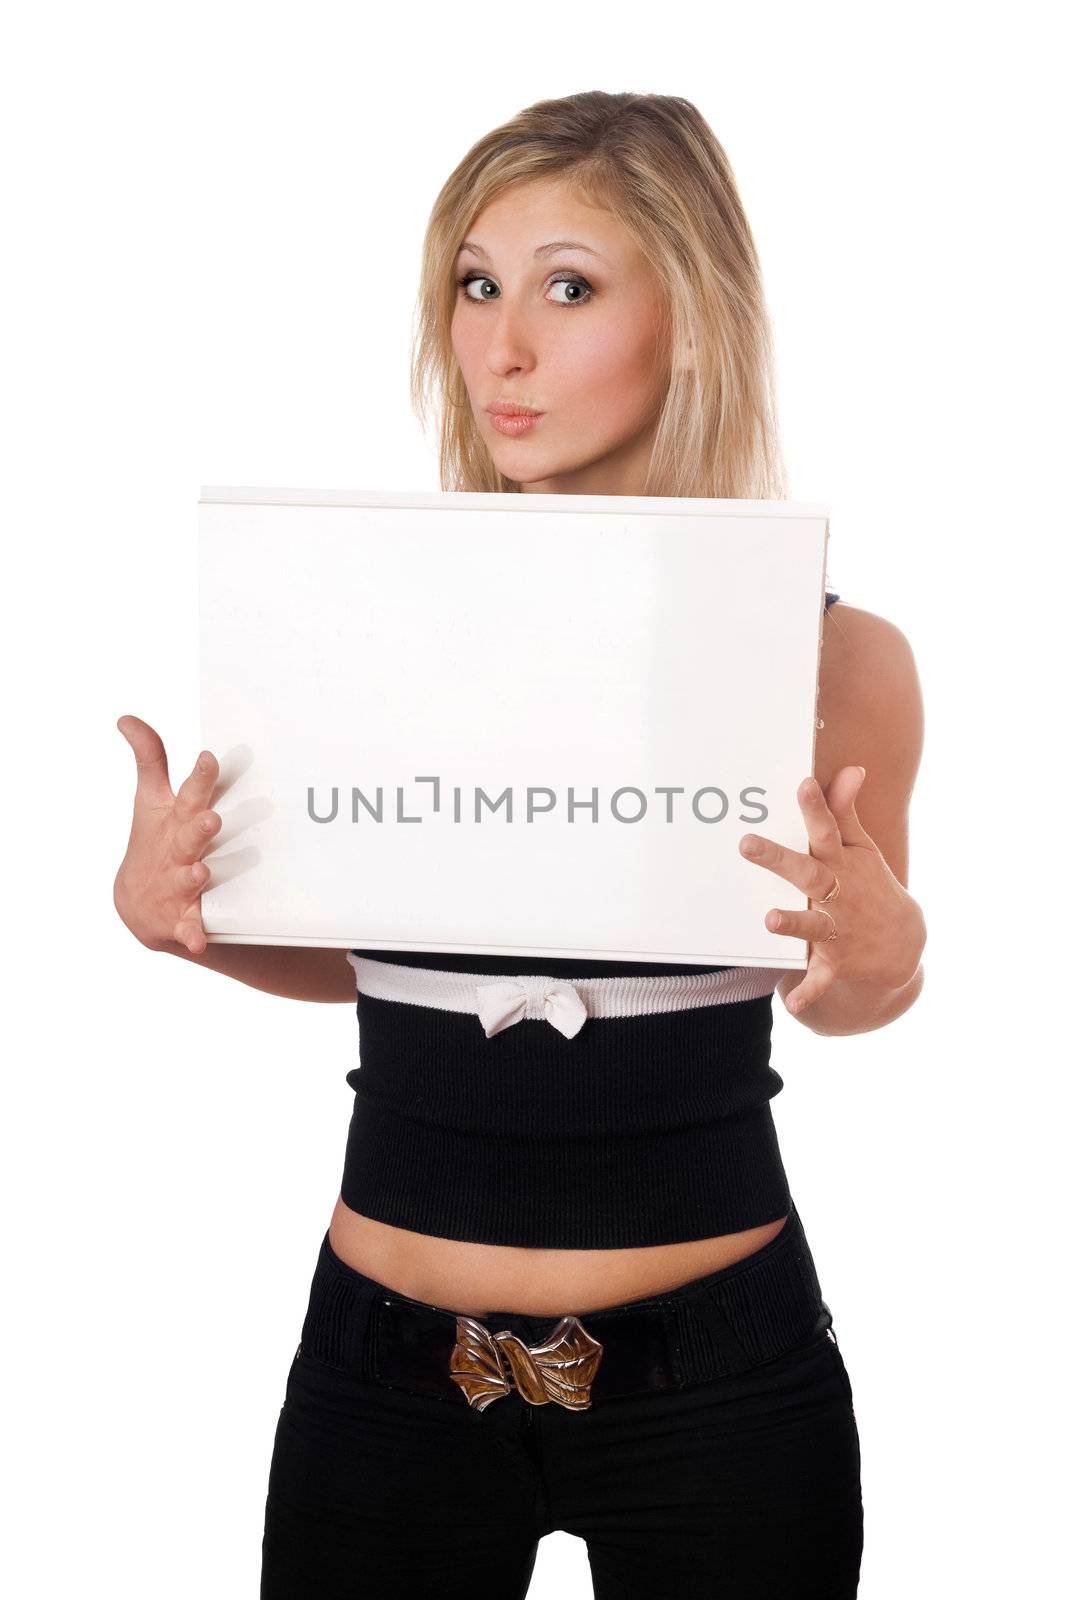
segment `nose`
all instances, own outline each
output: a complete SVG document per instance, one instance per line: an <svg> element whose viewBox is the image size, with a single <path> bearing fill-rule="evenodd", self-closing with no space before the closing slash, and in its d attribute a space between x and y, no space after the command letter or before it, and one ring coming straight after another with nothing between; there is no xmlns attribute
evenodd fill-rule
<svg viewBox="0 0 1067 1600"><path fill-rule="evenodd" d="M520 311L501 306L494 316L491 334L485 352L486 365L496 374L501 376L517 371L528 371L535 361L532 342Z"/></svg>

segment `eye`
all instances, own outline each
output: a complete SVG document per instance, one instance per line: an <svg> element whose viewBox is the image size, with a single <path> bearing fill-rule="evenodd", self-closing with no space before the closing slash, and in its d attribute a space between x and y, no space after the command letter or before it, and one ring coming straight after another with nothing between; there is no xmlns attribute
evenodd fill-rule
<svg viewBox="0 0 1067 1600"><path fill-rule="evenodd" d="M462 277L457 280L457 286L464 288L474 283L483 283L492 281L479 274L471 272ZM477 301L484 298L480 293L476 295L470 295L466 297Z"/></svg>
<svg viewBox="0 0 1067 1600"><path fill-rule="evenodd" d="M576 275L559 276L552 280L550 287L561 285L566 289L574 287L585 291L584 297L577 297L566 294L558 303L581 305L586 304L593 297L593 291L584 279Z"/></svg>
<svg viewBox="0 0 1067 1600"><path fill-rule="evenodd" d="M554 304L583 305L589 303L595 292L583 278L577 275L569 274L558 276L551 281L550 288L562 285L566 291L563 297L553 299ZM473 284L491 284L497 293L489 297L480 291L465 296L476 303L484 303L488 300L499 297L499 290L492 279L483 274L472 271L456 280L457 286L465 290ZM569 292L572 286L584 292L580 299Z"/></svg>

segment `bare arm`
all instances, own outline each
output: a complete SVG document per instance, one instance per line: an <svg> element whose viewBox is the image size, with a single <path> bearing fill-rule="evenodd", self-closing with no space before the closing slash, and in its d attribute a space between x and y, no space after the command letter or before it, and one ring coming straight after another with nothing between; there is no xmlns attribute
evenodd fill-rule
<svg viewBox="0 0 1067 1600"><path fill-rule="evenodd" d="M355 975L343 949L210 943L201 923L201 895L211 879L210 867L200 858L221 825L221 817L209 807L220 768L214 754L205 750L176 794L171 789L166 752L159 734L136 716L124 716L116 724L134 751L138 775L131 830L125 856L114 879L113 901L121 920L147 949L175 955L266 992L289 998L319 1002L354 1002L357 997Z"/></svg>
<svg viewBox="0 0 1067 1600"><path fill-rule="evenodd" d="M886 983L838 981L801 1011L796 1019L816 1033L828 1036L850 1035L882 1028L907 1012L920 996L926 978L920 961L926 941L926 923L919 903L907 891L909 866L908 811L921 760L924 738L924 711L919 677L911 646L902 631L876 614L846 606L825 636L820 671L820 708L826 724L817 741L815 777L828 795L836 772L853 763L865 766L867 774L855 805L858 819L875 844L900 889L899 904L907 933L903 943L915 956ZM777 987L784 1001L806 974L791 971Z"/></svg>
<svg viewBox="0 0 1067 1600"><path fill-rule="evenodd" d="M163 948L170 953L266 992L293 999L315 1002L354 1002L357 997L356 977L343 949L221 943L208 943L201 955L195 955L183 945L173 942Z"/></svg>

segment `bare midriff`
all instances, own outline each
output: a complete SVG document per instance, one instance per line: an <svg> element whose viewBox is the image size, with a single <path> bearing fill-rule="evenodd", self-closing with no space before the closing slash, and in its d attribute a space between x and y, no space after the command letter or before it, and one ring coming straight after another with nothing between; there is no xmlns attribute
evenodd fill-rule
<svg viewBox="0 0 1067 1600"><path fill-rule="evenodd" d="M555 1249L500 1246L420 1234L372 1219L352 1210L338 1197L329 1228L330 1243L337 1256L352 1268L410 1298L475 1317L499 1310L538 1315L578 1314L662 1292L731 1265L770 1242L785 1225L786 1217L739 1232L657 1246L616 1249Z"/></svg>

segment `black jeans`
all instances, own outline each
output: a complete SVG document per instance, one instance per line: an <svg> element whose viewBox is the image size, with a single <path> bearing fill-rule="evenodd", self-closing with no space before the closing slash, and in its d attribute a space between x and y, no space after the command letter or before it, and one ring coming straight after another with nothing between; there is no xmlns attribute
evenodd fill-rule
<svg viewBox="0 0 1067 1600"><path fill-rule="evenodd" d="M705 1381L602 1400L579 1412L506 1392L483 1410L390 1386L369 1376L367 1307L393 1291L349 1267L331 1250L328 1231L320 1250L300 1346L292 1362L276 1432L265 1511L261 1600L447 1600L518 1600L527 1593L541 1536L560 1528L586 1541L594 1600L855 1600L863 1538L859 1447L850 1383L824 1301L808 1332L777 1357ZM770 1255L803 1235L795 1208L781 1234L742 1263L685 1284L655 1299L697 1319L688 1341L709 1353L722 1328L698 1331L709 1295L729 1273L757 1309ZM498 1325L529 1326L530 1318L501 1316ZM752 1349L752 1327L736 1329ZM594 1337L596 1312L583 1317Z"/></svg>

